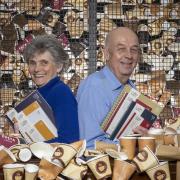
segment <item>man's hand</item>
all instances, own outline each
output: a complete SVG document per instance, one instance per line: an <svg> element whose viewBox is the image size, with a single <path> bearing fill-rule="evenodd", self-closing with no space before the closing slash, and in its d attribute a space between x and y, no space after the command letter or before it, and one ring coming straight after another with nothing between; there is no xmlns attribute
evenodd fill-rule
<svg viewBox="0 0 180 180"><path fill-rule="evenodd" d="M136 133L143 135L146 135L148 133L148 129L145 128L141 126L139 126L135 128L134 127L133 132Z"/></svg>

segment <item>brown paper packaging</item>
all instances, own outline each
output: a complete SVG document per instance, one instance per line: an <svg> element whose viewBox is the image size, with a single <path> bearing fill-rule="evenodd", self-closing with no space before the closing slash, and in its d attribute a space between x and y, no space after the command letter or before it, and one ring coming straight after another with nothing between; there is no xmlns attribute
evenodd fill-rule
<svg viewBox="0 0 180 180"><path fill-rule="evenodd" d="M161 159L165 159L172 160L170 159L175 160L180 160L180 148L168 145L159 145L156 149L156 156Z"/></svg>

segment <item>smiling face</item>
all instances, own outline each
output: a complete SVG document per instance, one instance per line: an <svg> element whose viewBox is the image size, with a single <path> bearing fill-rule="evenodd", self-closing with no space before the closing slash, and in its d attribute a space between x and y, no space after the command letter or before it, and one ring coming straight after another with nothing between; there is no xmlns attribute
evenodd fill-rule
<svg viewBox="0 0 180 180"><path fill-rule="evenodd" d="M30 76L31 74L32 79L37 86L42 86L46 84L50 80L57 75L57 73L62 69L62 65L60 68L54 61L54 60L53 56L49 53L51 52L46 51L42 53L35 53L34 56L31 57L28 62L29 70Z"/></svg>
<svg viewBox="0 0 180 180"><path fill-rule="evenodd" d="M129 78L137 64L138 61L140 57L140 52L138 39L134 32L126 28L118 28L120 29L116 29L109 34L109 36L105 49L105 57L107 61L107 64L112 71L121 83L125 84Z"/></svg>

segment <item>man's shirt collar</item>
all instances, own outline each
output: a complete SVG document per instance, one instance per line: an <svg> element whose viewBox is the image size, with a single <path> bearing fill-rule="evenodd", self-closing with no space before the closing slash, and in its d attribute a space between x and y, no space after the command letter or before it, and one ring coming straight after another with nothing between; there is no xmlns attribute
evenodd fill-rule
<svg viewBox="0 0 180 180"><path fill-rule="evenodd" d="M117 90L123 86L123 84L121 84L117 78L107 65L102 69L102 72L107 80L108 80L109 85L111 86L108 86L112 88L112 91ZM133 88L134 86L134 85L131 80L128 80L127 84L130 84Z"/></svg>

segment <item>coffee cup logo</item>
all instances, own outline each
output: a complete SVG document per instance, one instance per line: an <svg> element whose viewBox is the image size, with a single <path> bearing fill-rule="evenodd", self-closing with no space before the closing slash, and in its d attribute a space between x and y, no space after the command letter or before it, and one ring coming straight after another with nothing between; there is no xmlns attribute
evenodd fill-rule
<svg viewBox="0 0 180 180"><path fill-rule="evenodd" d="M87 170L82 170L84 171L81 171L80 175L81 179L83 179L87 173Z"/></svg>
<svg viewBox="0 0 180 180"><path fill-rule="evenodd" d="M139 152L137 156L137 159L142 162L146 161L148 157L148 153L144 150L143 150Z"/></svg>
<svg viewBox="0 0 180 180"><path fill-rule="evenodd" d="M23 180L23 175L24 175L22 171L17 171L13 173L13 180Z"/></svg>
<svg viewBox="0 0 180 180"><path fill-rule="evenodd" d="M96 168L97 172L101 174L106 172L107 168L107 164L103 161L99 161L98 163L97 161Z"/></svg>
<svg viewBox="0 0 180 180"><path fill-rule="evenodd" d="M62 147L58 147L55 151L53 155L53 157L59 158L63 156L64 154L64 149Z"/></svg>
<svg viewBox="0 0 180 180"><path fill-rule="evenodd" d="M163 170L157 170L154 175L154 179L157 180L165 180L166 178L166 172Z"/></svg>
<svg viewBox="0 0 180 180"><path fill-rule="evenodd" d="M64 154L64 149L62 147L58 147L55 151L53 155L52 161L62 165L63 166L65 166L65 164L63 160L61 159Z"/></svg>

